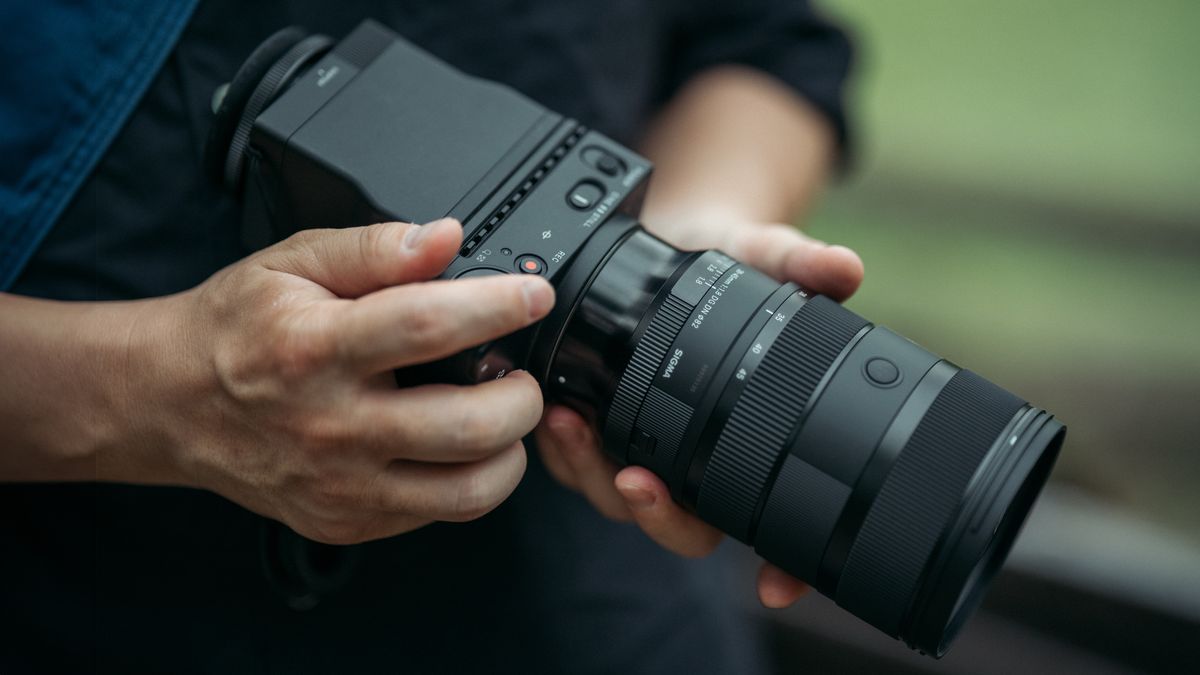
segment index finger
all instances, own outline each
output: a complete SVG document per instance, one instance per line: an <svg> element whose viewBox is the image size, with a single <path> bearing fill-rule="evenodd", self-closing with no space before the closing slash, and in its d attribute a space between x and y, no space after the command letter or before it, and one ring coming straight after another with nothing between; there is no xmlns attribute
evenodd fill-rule
<svg viewBox="0 0 1200 675"><path fill-rule="evenodd" d="M731 231L724 247L725 252L744 262L755 266L780 281L793 281L841 302L852 295L861 283L863 276L863 263L856 253L843 246L829 244L809 237L792 226L781 224L762 224Z"/></svg>
<svg viewBox="0 0 1200 675"><path fill-rule="evenodd" d="M367 374L436 360L521 329L544 317L554 304L553 288L541 277L522 275L496 275L487 277L448 281L442 280L398 286L379 291L347 303L343 316L331 323L340 360L350 368Z"/></svg>

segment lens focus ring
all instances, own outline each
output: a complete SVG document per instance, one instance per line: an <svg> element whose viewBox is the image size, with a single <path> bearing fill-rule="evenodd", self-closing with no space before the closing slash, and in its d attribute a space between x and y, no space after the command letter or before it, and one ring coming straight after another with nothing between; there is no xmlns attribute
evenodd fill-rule
<svg viewBox="0 0 1200 675"><path fill-rule="evenodd" d="M717 441L699 490L697 511L703 519L743 541L749 541L754 516L764 487L778 459L818 384L850 340L869 323L826 297L816 296L803 306L782 331L747 384Z"/></svg>

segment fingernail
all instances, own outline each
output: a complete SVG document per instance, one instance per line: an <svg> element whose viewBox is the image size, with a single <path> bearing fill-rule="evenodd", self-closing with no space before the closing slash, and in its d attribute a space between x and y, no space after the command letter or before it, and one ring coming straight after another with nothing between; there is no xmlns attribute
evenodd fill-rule
<svg viewBox="0 0 1200 675"><path fill-rule="evenodd" d="M647 509L654 506L656 502L656 497L655 493L640 486L629 484L619 484L618 488L620 492L632 508L639 510Z"/></svg>
<svg viewBox="0 0 1200 675"><path fill-rule="evenodd" d="M422 225L410 227L405 236L403 243L404 247L410 250L414 250L418 248L422 242L428 235L430 231L436 227L436 223L441 221L436 221Z"/></svg>
<svg viewBox="0 0 1200 675"><path fill-rule="evenodd" d="M554 294L552 289L546 281L536 277L527 277L524 281L522 289L524 293L529 311L530 319L535 320L541 319L550 309L554 302Z"/></svg>

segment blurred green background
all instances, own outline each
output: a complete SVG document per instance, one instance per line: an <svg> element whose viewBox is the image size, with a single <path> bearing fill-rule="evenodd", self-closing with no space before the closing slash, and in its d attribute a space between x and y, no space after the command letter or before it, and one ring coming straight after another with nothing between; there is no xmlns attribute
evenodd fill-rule
<svg viewBox="0 0 1200 675"><path fill-rule="evenodd" d="M861 253L867 265L866 282L850 307L1023 395L1066 421L1071 431L1054 479L1166 528L1200 546L1200 74L1200 3L1185 0L1136 3L1117 1L825 0L824 9L853 28L860 49L853 101L858 125L853 169L812 214L807 228L814 236L850 245Z"/></svg>

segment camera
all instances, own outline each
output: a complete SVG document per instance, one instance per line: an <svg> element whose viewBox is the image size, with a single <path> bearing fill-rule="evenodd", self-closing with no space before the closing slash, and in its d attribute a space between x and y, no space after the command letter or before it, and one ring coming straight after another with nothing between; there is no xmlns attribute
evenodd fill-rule
<svg viewBox="0 0 1200 675"><path fill-rule="evenodd" d="M644 465L663 479L675 500L879 629L923 652L940 657L983 596L1044 484L1065 436L1065 427L1045 411L807 289L778 282L718 251L681 251L641 229L636 216L652 168L647 160L598 132L546 109L508 87L462 73L369 20L340 41L289 27L263 42L219 95L206 155L207 171L241 202L244 240L252 247L264 247L300 229L456 217L464 226L463 246L441 279L501 274L541 274L557 288L557 304L547 318L523 331L416 370L397 371L400 382L479 382L524 367L538 379L547 400L573 406L595 426L607 454L620 465Z"/></svg>

